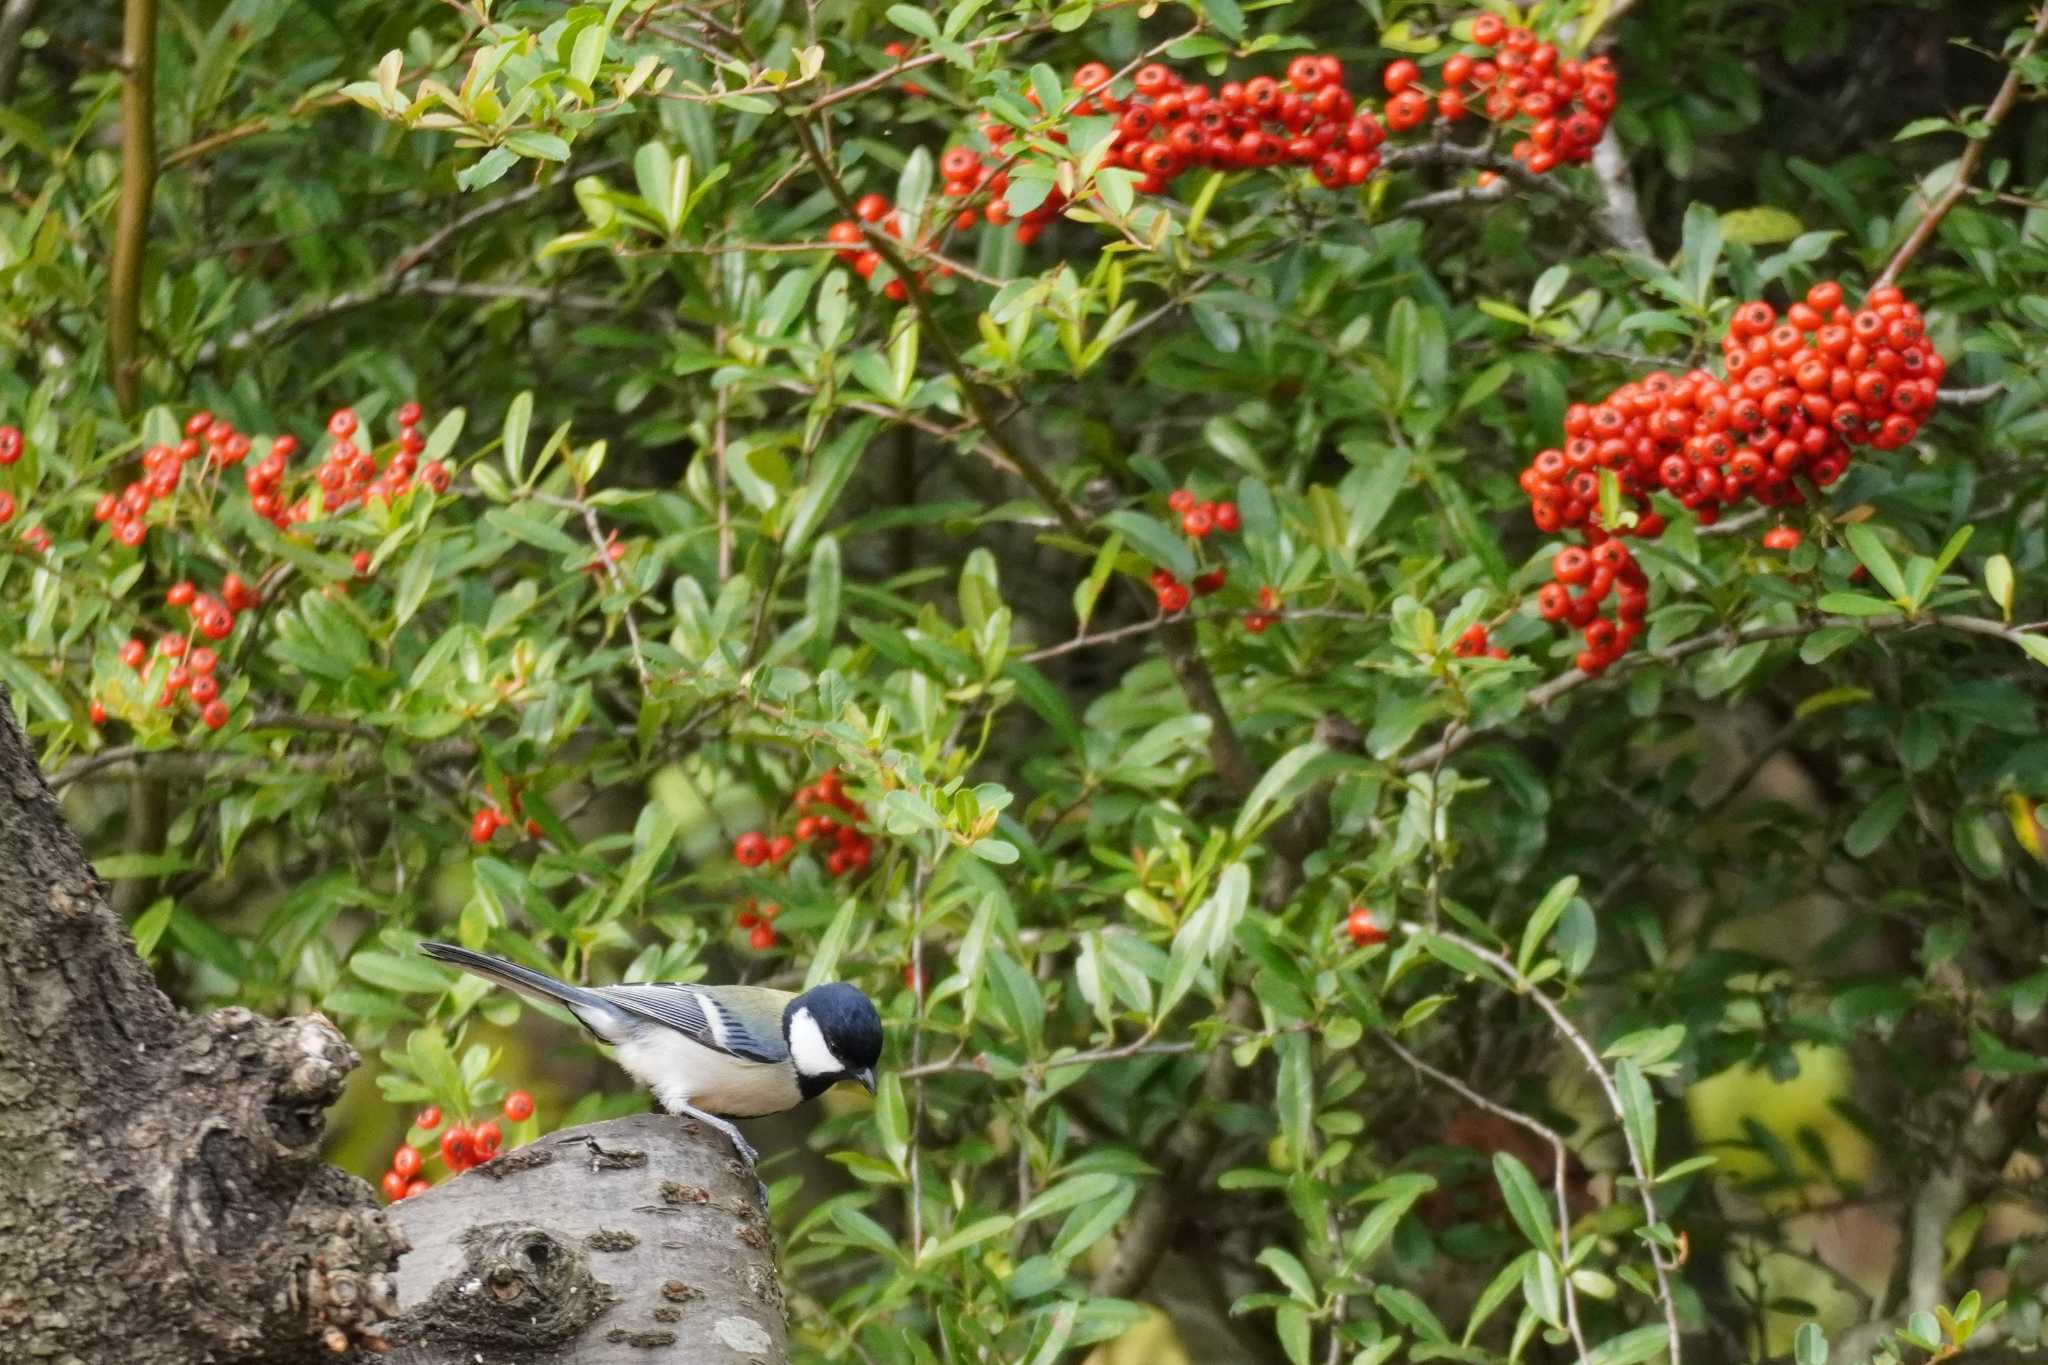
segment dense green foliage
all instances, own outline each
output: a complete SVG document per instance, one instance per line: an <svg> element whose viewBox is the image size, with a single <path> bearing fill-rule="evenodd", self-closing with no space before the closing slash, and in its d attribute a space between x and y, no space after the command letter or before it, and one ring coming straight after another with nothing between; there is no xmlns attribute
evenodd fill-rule
<svg viewBox="0 0 2048 1365"><path fill-rule="evenodd" d="M1983 1287L2011 1341L2041 1338L2036 1110L2048 1070L2044 713L2048 275L2048 59L2033 54L1974 183L1899 277L1948 363L1948 402L1907 450L1868 452L1812 506L1672 525L1642 556L1654 589L1643 645L1596 680L1534 610L1552 556L1515 478L1565 412L1652 367L1704 364L1738 300L1874 280L1950 180L2033 21L2014 4L1590 0L1552 5L1538 27L1613 55L1650 253L1612 215L1627 186L1414 144L1362 189L1330 193L1298 171L1184 177L1173 196L1079 207L1031 246L981 231L913 308L888 302L818 246L855 194L914 202L982 108L1050 133L1023 101L1089 59L1121 68L1159 45L1189 70L1274 73L1299 51L1334 51L1361 90L1400 52L1430 64L1462 8L1412 3L887 5L161 0L153 114L159 162L136 291L111 276L123 183L119 14L46 4L0 106L0 421L25 430L0 568L0 675L165 982L187 1003L326 1012L371 1056L382 1095L353 1098L338 1159L373 1177L417 1104L483 1117L512 1085L538 1090L545 1124L644 1105L547 1022L412 953L420 936L456 937L573 977L856 981L881 1003L892 1037L878 1100L836 1096L791 1136L831 1161L770 1160L796 1334L818 1360L1043 1360L1128 1331L1150 1299L1217 1359L1653 1359L1675 1319L1694 1359L1742 1359L1884 1337L1910 1360L1969 1327L1902 1315ZM196 409L306 444L342 404L384 443L411 399L456 482L281 530L252 513L238 473L188 477L127 550L92 515ZM232 719L216 733L119 660L124 641L186 630L165 591L238 572L267 594L216 648ZM790 795L832 768L870 817L872 862L834 877L818 855L748 871L730 853L742 831L791 832ZM1164 500L1181 485L1242 508L1243 533L1197 546L1229 581L1178 619L1155 613L1147 572L1195 567ZM763 950L734 919L747 897L781 906ZM907 95L883 44L936 49ZM1340 930L1355 905L1394 931L1362 948ZM1563 1136L1569 1168L1519 1118L1488 1124L1480 1099ZM518 802L512 827L472 844L471 816ZM1028 154L1073 173L1089 131ZM1453 654L1476 621L1509 659ZM1263 586L1282 603L1270 630L1244 628ZM1781 521L1806 537L1789 555L1758 546Z"/></svg>

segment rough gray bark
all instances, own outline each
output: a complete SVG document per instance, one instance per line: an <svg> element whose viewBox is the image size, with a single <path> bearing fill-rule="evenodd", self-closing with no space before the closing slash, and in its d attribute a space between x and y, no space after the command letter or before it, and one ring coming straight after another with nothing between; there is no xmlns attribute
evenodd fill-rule
<svg viewBox="0 0 2048 1365"><path fill-rule="evenodd" d="M358 1059L335 1028L317 1015L274 1022L236 1008L201 1017L179 1012L156 986L68 827L0 688L0 1360L55 1364L118 1361L139 1365L307 1360L345 1350L389 1310L394 1286L387 1272L403 1245L364 1183L319 1161L323 1114Z"/></svg>
<svg viewBox="0 0 2048 1365"><path fill-rule="evenodd" d="M399 1266L400 1318L386 1327L390 1365L505 1365L572 1360L578 1365L783 1365L787 1358L782 1295L774 1262L771 1228L756 1202L754 1176L736 1161L723 1137L687 1120L663 1115L643 1115L556 1132L395 1206L394 1213L414 1248Z"/></svg>

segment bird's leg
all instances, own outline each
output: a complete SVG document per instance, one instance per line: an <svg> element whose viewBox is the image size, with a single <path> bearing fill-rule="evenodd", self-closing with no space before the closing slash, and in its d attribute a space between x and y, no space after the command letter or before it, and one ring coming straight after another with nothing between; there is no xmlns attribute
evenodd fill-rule
<svg viewBox="0 0 2048 1365"><path fill-rule="evenodd" d="M760 1178L757 1167L758 1153L747 1141L735 1125L726 1120L685 1104L677 1107L675 1113L698 1120L712 1127L729 1138L737 1154L756 1175L758 1201L764 1212L769 1206L769 1192L764 1180Z"/></svg>
<svg viewBox="0 0 2048 1365"><path fill-rule="evenodd" d="M689 1105L685 1104L677 1107L675 1112L702 1122L712 1127L728 1137L738 1155L751 1167L756 1166L758 1154L733 1123Z"/></svg>

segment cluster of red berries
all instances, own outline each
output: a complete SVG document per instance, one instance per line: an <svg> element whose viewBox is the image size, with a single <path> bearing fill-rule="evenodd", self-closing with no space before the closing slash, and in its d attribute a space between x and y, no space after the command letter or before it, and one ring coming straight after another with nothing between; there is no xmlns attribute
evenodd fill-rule
<svg viewBox="0 0 2048 1365"><path fill-rule="evenodd" d="M0 426L0 467L12 465L19 460L24 448L23 434L17 426ZM39 526L31 525L20 532L19 539L38 553L47 552L50 544L47 532ZM0 489L0 527L11 522L17 510L15 497L4 489Z"/></svg>
<svg viewBox="0 0 2048 1365"><path fill-rule="evenodd" d="M154 652L138 637L131 637L121 647L120 660L158 688L157 708L166 711L176 708L182 697L190 700L205 727L217 731L231 719L232 709L223 695L218 653L210 646L197 643L198 636L218 643L232 633L239 612L260 604L260 593L244 584L239 575L230 572L225 579L221 597L199 591L191 580L179 580L166 593L166 605L189 613L188 630L168 632L159 637ZM108 717L102 702L95 698L90 705L90 718L95 726L103 725Z"/></svg>
<svg viewBox="0 0 2048 1365"><path fill-rule="evenodd" d="M508 791L507 802L512 814L508 817L498 805L489 805L478 808L472 815L469 830L469 838L473 844L482 845L490 843L500 829L512 827L523 814L519 792L514 788ZM542 829L537 821L529 817L525 819L524 826L527 836L535 838L541 837Z"/></svg>
<svg viewBox="0 0 2048 1365"><path fill-rule="evenodd" d="M1540 452L1519 477L1539 530L1580 529L1590 547L1560 550L1538 604L1544 617L1587 632L1578 667L1598 673L1640 633L1647 581L1619 536L1660 536L1664 519L1650 510L1649 492L1662 488L1708 525L1726 508L1751 498L1768 507L1803 503L1802 478L1824 488L1841 478L1858 444L1889 451L1910 442L1934 407L1945 363L1926 340L1922 315L1895 287L1873 289L1859 311L1849 309L1840 284L1824 280L1781 315L1766 301L1739 305L1723 340L1726 379L1698 369L1681 377L1660 371L1619 387L1597 405L1574 404L1565 412L1565 446ZM1634 511L1633 524L1605 528L1599 520L1600 471L1611 472ZM1601 602L1618 591L1618 618L1601 618ZM1796 547L1797 533L1774 537L1773 550Z"/></svg>
<svg viewBox="0 0 2048 1365"><path fill-rule="evenodd" d="M1389 65L1382 78L1391 97L1384 112L1389 129L1401 133L1422 125L1432 114L1445 123L1463 120L1472 110L1472 100L1484 93L1478 110L1495 124L1526 123L1527 133L1510 146L1512 155L1533 173L1544 174L1561 165L1588 162L1618 103L1618 73L1608 57L1561 61L1557 47L1541 41L1527 28L1509 26L1499 15L1481 14L1471 22L1471 38L1477 46L1452 54L1437 71L1441 84L1433 96L1422 84L1423 72L1406 58Z"/></svg>
<svg viewBox="0 0 2048 1365"><path fill-rule="evenodd" d="M781 868L800 844L817 844L822 850L827 874L837 878L867 869L873 857L873 837L859 828L867 819L867 809L846 792L841 774L829 768L812 783L801 787L793 794L791 805L796 814L791 833L744 832L735 839L732 849L734 859L747 869ZM740 928L751 930L751 945L758 950L773 947L778 940L772 925L779 906L743 901L736 920Z"/></svg>
<svg viewBox="0 0 2048 1365"><path fill-rule="evenodd" d="M470 1124L453 1124L443 1131L438 1141L438 1155L448 1175L455 1175L493 1159L503 1143L503 1131L494 1119ZM380 1184L386 1199L393 1202L425 1192L432 1184L425 1174L430 1155L409 1144L398 1147ZM535 1105L529 1093L519 1089L508 1095L502 1107L505 1118L512 1122L523 1122L532 1117ZM441 1127L442 1115L438 1106L429 1106L416 1115L413 1127L428 1135Z"/></svg>
<svg viewBox="0 0 2048 1365"><path fill-rule="evenodd" d="M1538 595L1539 612L1546 621L1569 624L1582 630L1584 646L1574 660L1580 671L1598 675L1625 652L1641 632L1647 609L1647 576L1622 539L1611 537L1599 540L1590 551L1580 546L1566 546L1553 557L1553 581L1544 585ZM1610 618L1600 613L1609 596L1615 596L1615 615ZM1588 528L1588 539L1600 534L1597 528Z"/></svg>
<svg viewBox="0 0 2048 1365"><path fill-rule="evenodd" d="M1179 488L1167 496L1168 508L1178 519L1181 530L1199 546L1214 534L1233 534L1242 530L1241 513L1234 501L1201 501L1191 489ZM1168 569L1156 566L1148 576L1160 609L1167 616L1186 610L1193 598L1209 596L1224 589L1228 569L1221 562L1196 574L1189 583L1184 583ZM1261 586L1257 595L1259 610L1245 615L1242 622L1250 633L1261 634L1276 621L1280 598L1274 588Z"/></svg>
<svg viewBox="0 0 2048 1365"><path fill-rule="evenodd" d="M1484 624L1474 623L1466 629L1452 647L1453 656L1463 658L1477 658L1484 657L1499 660L1508 658L1508 652L1503 648L1491 645L1488 628Z"/></svg>
<svg viewBox="0 0 2048 1365"><path fill-rule="evenodd" d="M781 906L775 902L760 902L750 896L741 901L735 916L736 927L748 933L750 946L758 952L773 948L780 941L772 922L781 912Z"/></svg>
<svg viewBox="0 0 2048 1365"><path fill-rule="evenodd" d="M1446 123L1465 117L1472 92L1485 92L1479 108L1493 122L1527 121L1527 133L1511 146L1513 154L1534 174L1589 159L1617 104L1617 74L1609 59L1567 60L1527 28L1509 27L1497 15L1483 14L1471 21L1476 50L1454 54L1441 68L1442 88L1431 99L1416 63L1402 58L1385 69L1382 82L1390 97L1383 117L1349 93L1340 61L1329 54L1305 54L1291 60L1282 79L1260 76L1217 86L1185 80L1165 63L1152 62L1137 68L1128 91L1118 89L1106 64L1089 62L1074 72L1069 113L1115 118L1107 164L1132 171L1140 193L1162 194L1179 175L1198 168L1233 171L1290 165L1309 168L1321 185L1332 190L1362 185L1380 166L1388 132L1409 132L1428 120L1432 107ZM925 220L965 233L983 224L1014 227L1019 244L1028 246L1067 204L1056 187L1030 211L1015 215L1007 198L1014 128L985 114L979 125L988 153L964 144L949 149L940 160L944 198L960 206ZM841 260L867 280L882 266L880 254L866 247L861 222L843 220L827 230ZM855 205L859 219L901 239L903 217L884 195L870 193ZM911 286L893 279L883 287L888 297L902 302ZM884 51L901 60L909 49L891 43ZM1034 110L1041 107L1036 93L1026 94Z"/></svg>

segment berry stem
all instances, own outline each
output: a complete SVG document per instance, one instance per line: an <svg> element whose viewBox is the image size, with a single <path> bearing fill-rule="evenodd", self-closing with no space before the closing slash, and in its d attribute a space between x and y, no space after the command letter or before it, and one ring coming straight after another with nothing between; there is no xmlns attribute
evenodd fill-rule
<svg viewBox="0 0 2048 1365"><path fill-rule="evenodd" d="M1906 239L1872 287L1890 286L1931 238L1948 212L1969 192L1971 180L1996 131L2018 100L2023 68L2048 34L2048 4L2043 4L2031 34L2010 65L2005 79L1980 121L1984 132L1971 140L1960 158L1949 187L1929 204Z"/></svg>

